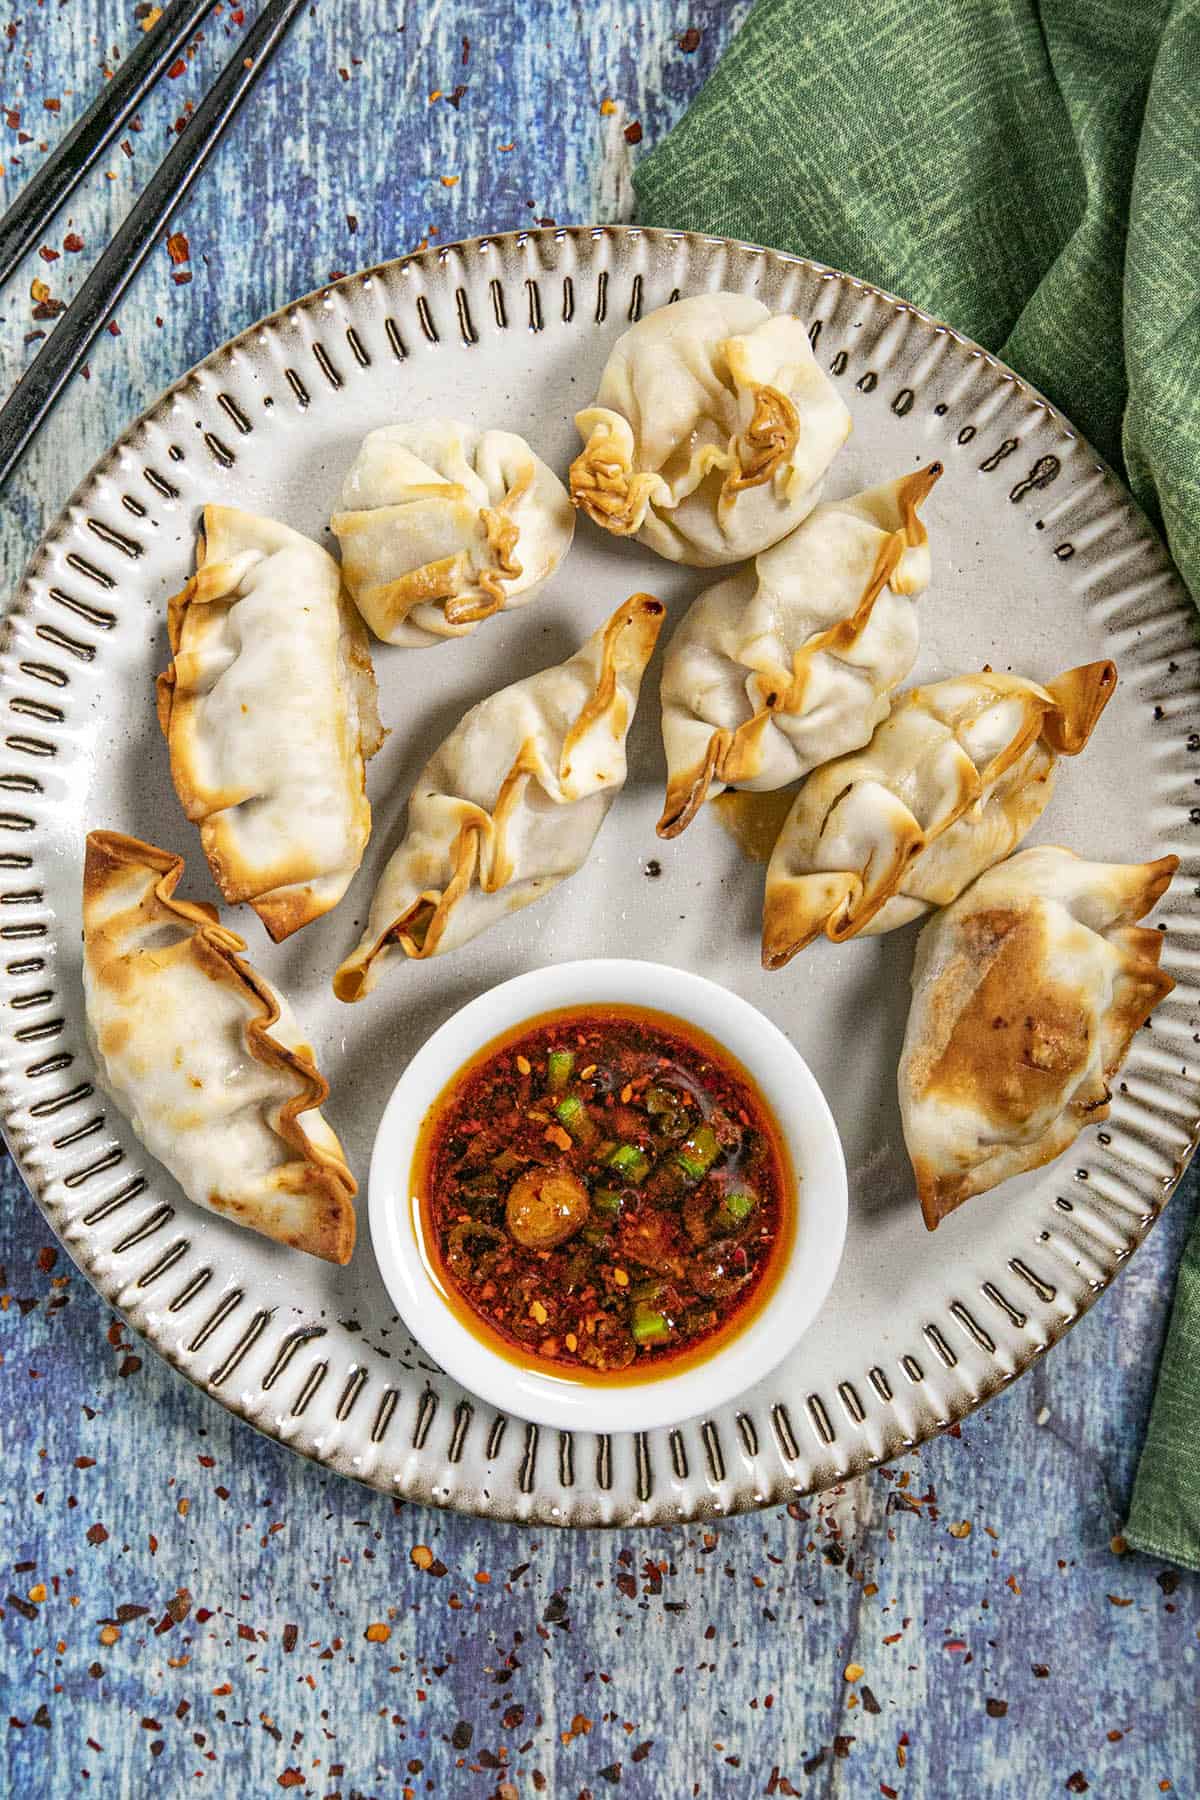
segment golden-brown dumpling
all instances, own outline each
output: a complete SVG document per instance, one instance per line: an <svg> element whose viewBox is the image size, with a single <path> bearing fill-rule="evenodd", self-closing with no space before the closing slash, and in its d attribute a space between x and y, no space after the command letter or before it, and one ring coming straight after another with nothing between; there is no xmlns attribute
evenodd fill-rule
<svg viewBox="0 0 1200 1800"><path fill-rule="evenodd" d="M656 642L664 611L661 601L636 593L570 658L498 691L471 708L426 764L410 796L405 834L381 875L361 942L335 973L334 990L342 1001L356 1002L374 986L383 964L397 953L423 960L455 950L486 928L537 900L581 867L626 776L626 738L635 713L641 679Z"/></svg>
<svg viewBox="0 0 1200 1800"><path fill-rule="evenodd" d="M529 603L570 549L575 516L564 485L522 438L508 431L478 428L445 418L400 423L368 433L348 474L331 527L341 546L343 579L362 616L378 637L393 645L420 648L472 633L488 617Z"/></svg>
<svg viewBox="0 0 1200 1800"><path fill-rule="evenodd" d="M138 1137L196 1203L283 1244L339 1264L348 1262L355 1242L354 1181L339 1141L319 1110L329 1091L284 997L240 956L245 942L220 924L214 908L174 898L184 860L123 834L97 830L87 838L83 893L83 975L88 1035L102 1084L124 1112Z"/></svg>
<svg viewBox="0 0 1200 1800"><path fill-rule="evenodd" d="M655 310L632 326L612 348L594 404L575 415L584 446L569 472L572 499L597 525L619 536L633 536L669 560L700 566L728 564L756 554L794 529L817 502L826 472L851 429L850 413L817 362L804 324L787 314L772 315L761 300L719 291L683 299Z"/></svg>
<svg viewBox="0 0 1200 1800"><path fill-rule="evenodd" d="M1052 794L1057 756L1079 754L1116 686L1116 666L1103 660L1069 671L1043 687L1020 677L986 671L923 686L903 695L863 749L820 766L803 784L777 839L767 871L763 918L763 966L778 969L822 932L834 942L892 930L954 900L977 875L1012 852L1042 813Z"/></svg>
<svg viewBox="0 0 1200 1800"><path fill-rule="evenodd" d="M971 1196L1049 1161L1069 1146L1085 1124L1107 1117L1112 1082L1136 1031L1175 983L1159 969L1164 934L1137 924L1164 893L1179 862L1174 855L1141 865L1091 863L1060 847L1034 847L990 869L921 931L912 976L913 996L898 1076L903 1129L928 1229Z"/></svg>
<svg viewBox="0 0 1200 1800"><path fill-rule="evenodd" d="M382 743L374 675L365 629L341 588L338 566L323 548L282 523L225 506L208 506L198 542L196 573L168 605L171 664L158 680L158 718L168 744L173 782L187 817L197 824L212 874L226 902L249 902L277 942L336 906L359 865L371 830L363 764Z"/></svg>
<svg viewBox="0 0 1200 1800"><path fill-rule="evenodd" d="M667 795L658 835L675 837L691 822L714 783L763 793L791 784L821 763L864 744L889 709L891 694L912 668L920 642L916 600L930 582L931 560L927 531L918 510L941 474L938 463L847 498L821 504L790 536L758 556L754 564L707 590L691 607L667 644L661 686L663 739L667 765Z"/></svg>

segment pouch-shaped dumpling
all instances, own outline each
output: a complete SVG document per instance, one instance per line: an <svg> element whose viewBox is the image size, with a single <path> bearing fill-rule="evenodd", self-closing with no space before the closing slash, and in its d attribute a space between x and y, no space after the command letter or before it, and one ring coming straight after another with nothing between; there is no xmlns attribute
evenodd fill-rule
<svg viewBox="0 0 1200 1800"><path fill-rule="evenodd" d="M789 315L772 315L763 303L748 296L719 292L683 299L653 311L622 335L609 356L594 404L575 415L584 448L570 469L571 498L597 525L620 536L633 536L668 559L702 567L730 563L756 554L794 529L815 505L828 468L851 430L850 414L827 376L818 368L804 324Z"/></svg>
<svg viewBox="0 0 1200 1800"><path fill-rule="evenodd" d="M694 603L667 646L662 681L662 726L667 765L667 797L658 833L673 838L691 822L713 783L765 792L790 784L823 762L866 744L916 657L919 639L915 598L928 586L931 570L928 535L917 511L942 472L938 463L874 489L820 506L785 540L758 556L753 566L715 585Z"/></svg>
<svg viewBox="0 0 1200 1800"><path fill-rule="evenodd" d="M660 601L640 593L628 599L568 662L545 669L486 698L469 711L428 762L410 797L406 832L379 879L363 940L336 972L334 990L345 1001L358 1000L374 985L382 963L399 948L410 958L427 958L456 949L487 927L537 900L582 865L626 774L625 740L634 716L641 677L654 647L664 610Z"/></svg>
<svg viewBox="0 0 1200 1800"><path fill-rule="evenodd" d="M1024 678L990 672L969 674L921 687L901 697L865 748L819 767L801 787L774 846L767 873L763 917L763 966L777 970L822 932L837 943L857 935L885 933L955 899L977 875L1012 852L1050 802L1058 754L1079 754L1116 686L1116 666L1103 660L1068 672L1043 687Z"/></svg>
<svg viewBox="0 0 1200 1800"><path fill-rule="evenodd" d="M468 634L493 613L527 604L565 556L574 534L574 512L562 483L521 437L507 431L479 429L450 420L400 423L368 434L347 476L331 527L340 542L345 583L368 626L386 643L422 648Z"/></svg>
<svg viewBox="0 0 1200 1800"><path fill-rule="evenodd" d="M355 1242L354 1181L337 1137L318 1110L329 1092L284 998L240 957L244 940L220 925L213 907L174 899L184 860L122 834L97 830L87 838L83 894L83 972L88 1034L100 1079L148 1150L171 1172L191 1200L270 1238L336 1263L348 1262Z"/></svg>
<svg viewBox="0 0 1200 1800"><path fill-rule="evenodd" d="M1107 1117L1111 1085L1135 1032L1175 984L1159 968L1164 934L1136 923L1161 898L1179 861L1172 855L1143 865L1095 864L1056 846L1025 850L982 874L951 907L933 917L919 937L912 978L913 996L899 1071L899 1094L904 1132L928 1229L971 1196L1049 1161L1070 1145L1085 1124Z"/></svg>
<svg viewBox="0 0 1200 1800"><path fill-rule="evenodd" d="M188 818L197 824L214 879L228 903L249 901L276 942L335 907L359 865L371 830L363 764L383 742L366 631L342 592L336 563L319 545L281 523L231 508L208 506L198 542L196 573L169 604L168 630L173 662L158 680L158 719L168 743L173 783Z"/></svg>

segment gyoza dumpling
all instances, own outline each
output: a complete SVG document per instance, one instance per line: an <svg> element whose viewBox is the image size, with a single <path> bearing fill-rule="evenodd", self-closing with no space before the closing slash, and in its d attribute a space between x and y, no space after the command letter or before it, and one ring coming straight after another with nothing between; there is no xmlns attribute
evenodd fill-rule
<svg viewBox="0 0 1200 1800"><path fill-rule="evenodd" d="M600 527L622 536L633 535L667 559L699 566L721 565L752 556L793 530L816 503L827 470L851 429L850 414L826 375L818 368L804 324L787 314L774 315L757 299L730 293L708 293L677 301L652 312L625 332L611 351L594 404L575 415L584 448L570 469L571 498Z"/></svg>
<svg viewBox="0 0 1200 1800"><path fill-rule="evenodd" d="M478 429L452 420L398 423L369 433L348 473L331 527L340 542L344 580L363 617L378 637L391 644L419 648L470 633L484 618L528 603L570 549L575 518L565 487L522 438L507 431Z"/></svg>
<svg viewBox="0 0 1200 1800"><path fill-rule="evenodd" d="M927 533L917 511L942 472L939 463L844 500L821 504L790 537L759 555L754 565L710 588L693 604L667 646L662 679L662 726L667 765L667 795L658 835L673 838L690 823L713 783L763 792L788 785L821 763L866 743L917 656L918 622L914 599L927 587L932 570Z"/></svg>
<svg viewBox="0 0 1200 1800"><path fill-rule="evenodd" d="M654 647L665 609L658 600L639 593L626 601L571 659L502 689L473 707L427 763L410 797L406 833L379 880L363 939L334 975L334 990L343 1001L359 1000L374 985L381 965L399 947L409 958L428 958L458 948L482 930L541 897L582 865L626 774L625 740L636 709L640 680Z"/></svg>
<svg viewBox="0 0 1200 1800"><path fill-rule="evenodd" d="M342 592L337 565L320 546L281 523L231 508L208 506L197 542L197 572L169 603L168 630L173 662L157 680L158 719L168 743L173 782L187 817L197 824L214 879L228 903L249 901L276 942L336 906L359 865L371 830L363 764L383 741L366 632Z"/></svg>
<svg viewBox="0 0 1200 1800"><path fill-rule="evenodd" d="M904 1132L928 1229L972 1195L1049 1161L1068 1147L1085 1124L1107 1118L1111 1084L1137 1030L1175 983L1159 969L1164 934L1136 923L1164 893L1179 862L1173 855L1143 865L1095 864L1059 847L1035 847L988 870L948 909L935 915L919 936L912 978L913 997L899 1070L899 1093Z"/></svg>
<svg viewBox="0 0 1200 1800"><path fill-rule="evenodd" d="M1070 671L1043 687L1017 676L993 673L970 674L918 688L901 697L865 748L821 766L805 781L781 830L768 866L764 903L762 957L765 968L778 969L822 931L834 942L891 930L954 900L977 875L1012 852L1050 802L1058 754L1079 754L1116 686L1116 665L1103 660Z"/></svg>
<svg viewBox="0 0 1200 1800"><path fill-rule="evenodd" d="M239 957L245 942L219 923L214 908L173 898L184 860L122 834L97 830L87 838L83 892L83 973L88 1035L99 1078L147 1148L173 1175L192 1201L268 1237L338 1264L348 1263L355 1240L354 1180L337 1137L318 1110L329 1092L283 996Z"/></svg>

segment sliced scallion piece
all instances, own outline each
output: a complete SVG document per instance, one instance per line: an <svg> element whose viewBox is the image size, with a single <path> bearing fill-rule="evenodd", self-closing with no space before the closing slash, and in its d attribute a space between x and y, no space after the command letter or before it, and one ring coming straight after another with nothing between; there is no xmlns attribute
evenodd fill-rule
<svg viewBox="0 0 1200 1800"><path fill-rule="evenodd" d="M665 1314L647 1302L642 1301L635 1304L632 1310L630 1328L636 1344L650 1344L663 1341L670 1335L671 1327Z"/></svg>
<svg viewBox="0 0 1200 1800"><path fill-rule="evenodd" d="M650 1171L650 1160L638 1146L628 1143L619 1143L608 1155L606 1159L608 1166L618 1172L632 1184L639 1185Z"/></svg>
<svg viewBox="0 0 1200 1800"><path fill-rule="evenodd" d="M548 1055L547 1068L547 1089L552 1094L560 1094L564 1092L570 1079L575 1063L575 1056L573 1052L565 1050L551 1050Z"/></svg>
<svg viewBox="0 0 1200 1800"><path fill-rule="evenodd" d="M723 1217L735 1224L740 1224L748 1218L757 1204L757 1196L748 1189L731 1190L723 1197L719 1210Z"/></svg>
<svg viewBox="0 0 1200 1800"><path fill-rule="evenodd" d="M581 1142L589 1142L595 1137L595 1126L581 1099L576 1094L568 1094L557 1102L554 1109L556 1117L573 1138Z"/></svg>
<svg viewBox="0 0 1200 1800"><path fill-rule="evenodd" d="M622 1209L622 1198L619 1192L610 1188L601 1188L595 1190L591 1197L593 1206L596 1211L606 1216L616 1216Z"/></svg>
<svg viewBox="0 0 1200 1800"><path fill-rule="evenodd" d="M699 1180L706 1176L720 1154L718 1142L713 1127L705 1123L695 1128L678 1148L675 1159L677 1163L691 1180Z"/></svg>

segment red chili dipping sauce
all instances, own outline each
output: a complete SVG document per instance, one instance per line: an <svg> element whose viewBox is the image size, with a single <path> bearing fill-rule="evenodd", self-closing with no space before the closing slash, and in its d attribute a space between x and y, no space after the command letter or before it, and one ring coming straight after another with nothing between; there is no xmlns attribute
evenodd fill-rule
<svg viewBox="0 0 1200 1800"><path fill-rule="evenodd" d="M746 1325L771 1294L790 1250L794 1223L793 1177L775 1120L749 1074L710 1037L679 1019L636 1007L598 1004L560 1010L523 1023L484 1047L447 1085L422 1124L412 1171L413 1214L427 1265L462 1323L512 1361L587 1382L636 1379L675 1372L712 1354Z"/></svg>

